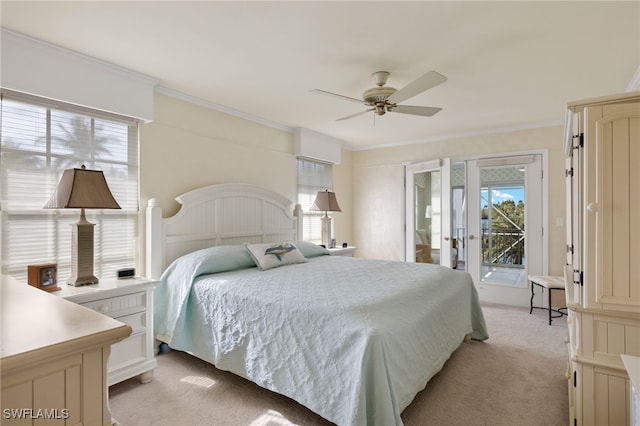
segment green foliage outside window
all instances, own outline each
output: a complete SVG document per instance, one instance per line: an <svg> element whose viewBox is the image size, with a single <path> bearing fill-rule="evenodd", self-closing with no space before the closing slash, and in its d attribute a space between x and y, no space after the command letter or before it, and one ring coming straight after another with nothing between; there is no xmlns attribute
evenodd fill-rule
<svg viewBox="0 0 640 426"><path fill-rule="evenodd" d="M481 213L482 221L482 242L483 264L514 265L524 265L525 255L525 204L520 200L517 204L512 200L507 200L500 203L494 203L490 212L489 206L484 206Z"/></svg>

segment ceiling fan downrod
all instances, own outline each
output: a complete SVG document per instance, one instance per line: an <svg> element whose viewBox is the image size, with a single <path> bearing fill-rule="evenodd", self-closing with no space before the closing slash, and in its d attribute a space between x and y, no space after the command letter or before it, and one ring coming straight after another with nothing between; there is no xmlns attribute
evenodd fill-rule
<svg viewBox="0 0 640 426"><path fill-rule="evenodd" d="M372 73L372 76L376 85L381 87L385 84L390 73L386 71L380 71Z"/></svg>

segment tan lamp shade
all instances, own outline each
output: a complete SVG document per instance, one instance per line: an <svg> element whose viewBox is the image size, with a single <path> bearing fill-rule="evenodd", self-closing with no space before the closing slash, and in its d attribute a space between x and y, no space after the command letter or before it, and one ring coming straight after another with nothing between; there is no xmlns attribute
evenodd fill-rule
<svg viewBox="0 0 640 426"><path fill-rule="evenodd" d="M113 196L107 184L106 180L102 171L96 170L87 170L83 164L82 168L69 169L65 170L56 190L50 199L44 207L46 209L76 208L101 209L119 209L121 208Z"/></svg>
<svg viewBox="0 0 640 426"><path fill-rule="evenodd" d="M102 171L94 170L89 170L83 165L80 169L76 168L65 170L56 190L44 208L49 209L61 209L80 208L81 212L79 221L72 225L72 239L71 276L67 279L67 284L77 286L96 284L100 281L94 274L94 225L86 220L85 209L120 209L108 186Z"/></svg>
<svg viewBox="0 0 640 426"><path fill-rule="evenodd" d="M310 210L315 211L333 211L342 212L339 206L334 192L326 191L319 191L313 204L310 208Z"/></svg>

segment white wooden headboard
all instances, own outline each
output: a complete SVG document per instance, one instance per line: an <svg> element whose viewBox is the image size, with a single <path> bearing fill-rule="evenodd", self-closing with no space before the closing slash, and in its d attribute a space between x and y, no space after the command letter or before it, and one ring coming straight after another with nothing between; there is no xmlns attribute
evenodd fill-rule
<svg viewBox="0 0 640 426"><path fill-rule="evenodd" d="M175 198L182 206L175 216L164 219L157 199L149 199L146 215L146 276L157 279L171 262L184 254L200 249L214 246L232 244L274 242L299 239L302 234L302 213L300 205L293 207L293 203L279 194L253 185L236 183L229 183L204 187L183 194Z"/></svg>

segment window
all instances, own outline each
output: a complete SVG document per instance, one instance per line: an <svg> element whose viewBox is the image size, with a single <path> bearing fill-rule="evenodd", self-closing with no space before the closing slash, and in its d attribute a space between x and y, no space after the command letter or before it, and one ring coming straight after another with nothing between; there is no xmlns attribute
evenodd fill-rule
<svg viewBox="0 0 640 426"><path fill-rule="evenodd" d="M109 186L122 210L86 210L87 219L94 224L94 270L97 277L113 277L117 269L135 265L137 249L138 219L138 123L133 120L51 101L3 91L1 99L0 185L1 219L2 274L10 275L19 280L26 281L27 265L52 262L58 264L58 280L63 283L70 274L71 250L71 225L79 219L80 211L76 209L60 210L44 210L44 206L54 192L64 169L79 167L83 164L90 169L103 170Z"/></svg>
<svg viewBox="0 0 640 426"><path fill-rule="evenodd" d="M325 212L311 211L309 210L315 199L318 192L326 190L332 190L332 166L329 164L306 159L299 158L297 161L297 186L298 190L297 203L301 205L303 212L303 240L320 244L322 237L322 228L321 219Z"/></svg>

